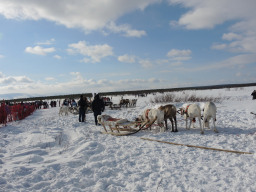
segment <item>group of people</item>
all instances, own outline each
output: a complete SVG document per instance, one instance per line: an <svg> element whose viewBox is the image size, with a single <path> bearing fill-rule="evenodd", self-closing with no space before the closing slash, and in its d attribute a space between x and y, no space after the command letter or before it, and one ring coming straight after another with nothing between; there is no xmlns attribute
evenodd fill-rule
<svg viewBox="0 0 256 192"><path fill-rule="evenodd" d="M103 100L100 97L99 94L95 95L94 99L91 104L91 108L94 114L95 124L96 125L98 125L97 116L102 114L101 113L105 110L105 105ZM79 122L84 122L86 121L85 116L85 114L89 105L87 98L82 95L81 95L79 100L77 104L78 104L79 108Z"/></svg>
<svg viewBox="0 0 256 192"><path fill-rule="evenodd" d="M62 105L74 107L77 107L77 102L73 99L71 99L67 100L69 99L64 99L63 103L62 104Z"/></svg>

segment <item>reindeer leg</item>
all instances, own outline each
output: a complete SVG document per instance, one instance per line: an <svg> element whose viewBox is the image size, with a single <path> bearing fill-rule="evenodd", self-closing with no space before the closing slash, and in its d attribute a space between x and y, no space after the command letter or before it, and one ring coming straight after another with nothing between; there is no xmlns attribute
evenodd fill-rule
<svg viewBox="0 0 256 192"><path fill-rule="evenodd" d="M195 124L196 120L195 118L192 118L191 122L192 120L192 128L195 128Z"/></svg>
<svg viewBox="0 0 256 192"><path fill-rule="evenodd" d="M171 132L174 132L174 128L173 119L171 118L169 118L171 122L172 126L172 128Z"/></svg>
<svg viewBox="0 0 256 192"><path fill-rule="evenodd" d="M198 117L200 127L201 131L201 134L204 134L204 129L202 125L201 124L201 117Z"/></svg>
<svg viewBox="0 0 256 192"><path fill-rule="evenodd" d="M177 125L177 120L175 115L174 118L173 118L175 122L175 128L174 132L178 132Z"/></svg>
<svg viewBox="0 0 256 192"><path fill-rule="evenodd" d="M167 118L165 121L166 130L168 130L167 122Z"/></svg>
<svg viewBox="0 0 256 192"><path fill-rule="evenodd" d="M152 123L153 124L156 120L158 118L154 118L151 122L149 122L148 126L150 129L151 130Z"/></svg>
<svg viewBox="0 0 256 192"><path fill-rule="evenodd" d="M213 119L212 117L214 128L214 132L217 133L218 133L218 130L216 129L215 120L216 122L216 117L214 117Z"/></svg>
<svg viewBox="0 0 256 192"><path fill-rule="evenodd" d="M188 129L192 128L191 127L192 119L188 119L190 120Z"/></svg>

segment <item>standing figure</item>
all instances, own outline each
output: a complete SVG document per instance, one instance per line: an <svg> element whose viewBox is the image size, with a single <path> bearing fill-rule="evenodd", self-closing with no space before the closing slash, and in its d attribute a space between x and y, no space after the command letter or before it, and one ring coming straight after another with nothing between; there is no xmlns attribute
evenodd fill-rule
<svg viewBox="0 0 256 192"><path fill-rule="evenodd" d="M92 110L94 114L95 121L95 125L99 125L98 124L97 116L100 115L102 115L100 114L104 111L105 107L104 103L102 99L101 100L98 93L94 98L93 102L92 103Z"/></svg>
<svg viewBox="0 0 256 192"><path fill-rule="evenodd" d="M85 110L85 115L87 112L87 110L89 106L90 105L88 100L86 96L84 99L86 103ZM85 117L86 118L86 114ZM87 119L85 119L85 120L86 120Z"/></svg>
<svg viewBox="0 0 256 192"><path fill-rule="evenodd" d="M79 111L79 122L84 122L85 120L85 108L87 108L87 104L86 99L85 101L82 94L80 97L80 100L78 101Z"/></svg>
<svg viewBox="0 0 256 192"><path fill-rule="evenodd" d="M77 107L77 104L75 100L73 99L71 103L71 107Z"/></svg>
<svg viewBox="0 0 256 192"><path fill-rule="evenodd" d="M68 106L69 104L68 100L66 99L64 99L63 104L63 105Z"/></svg>

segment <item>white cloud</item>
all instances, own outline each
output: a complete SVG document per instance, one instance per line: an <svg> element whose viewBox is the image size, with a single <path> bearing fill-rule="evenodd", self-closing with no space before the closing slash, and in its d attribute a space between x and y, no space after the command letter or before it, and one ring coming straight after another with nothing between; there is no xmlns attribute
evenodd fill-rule
<svg viewBox="0 0 256 192"><path fill-rule="evenodd" d="M173 49L171 50L167 53L168 58L169 57L175 57L173 58L178 57L186 57L191 55L191 50L187 49L188 50L183 50Z"/></svg>
<svg viewBox="0 0 256 192"><path fill-rule="evenodd" d="M255 11L254 11L256 4L255 0L243 0L245 1L237 0L224 0L220 1L212 0L189 0L191 1L183 0L169 0L170 4L181 4L190 10L179 19L178 23L184 26L188 29L199 29L212 28L217 25L225 22L231 20L250 20L255 18Z"/></svg>
<svg viewBox="0 0 256 192"><path fill-rule="evenodd" d="M0 54L0 59L3 58L5 58L3 57L5 56Z"/></svg>
<svg viewBox="0 0 256 192"><path fill-rule="evenodd" d="M81 28L85 31L88 32L92 30L104 29L106 27L111 30L117 33L116 29L110 28L106 26L111 22L116 21L120 17L126 14L135 10L144 10L148 6L154 3L162 2L160 0L116 0L107 0L109 1L101 0L94 1L82 0L71 1L69 0L56 1L28 0L9 0L7 1L0 1L0 14L4 15L7 19L23 19L36 20L45 19L65 26L69 28ZM123 26L122 29L117 32L126 33L127 36L139 36L144 35L144 32L132 29L129 26L128 34L123 30Z"/></svg>
<svg viewBox="0 0 256 192"><path fill-rule="evenodd" d="M238 67L240 68L245 66L246 65L256 63L256 54L243 54L235 56L229 58L222 61L221 61L214 63L209 63L203 66L199 67L195 67L187 69L183 69L185 72L186 70L193 71L202 71L216 69L230 68L235 67L237 68Z"/></svg>
<svg viewBox="0 0 256 192"><path fill-rule="evenodd" d="M217 50L222 50L227 48L227 44L213 44L211 48Z"/></svg>
<svg viewBox="0 0 256 192"><path fill-rule="evenodd" d="M151 78L147 80L151 83L160 83L162 81L160 80L155 78Z"/></svg>
<svg viewBox="0 0 256 192"><path fill-rule="evenodd" d="M181 61L178 61L170 63L173 65L171 66L181 66L183 63Z"/></svg>
<svg viewBox="0 0 256 192"><path fill-rule="evenodd" d="M221 62L218 63L220 64L215 64L216 69L217 68L220 68L232 66L243 66L249 64L256 63L256 54L240 54L242 55L238 55L227 59Z"/></svg>
<svg viewBox="0 0 256 192"><path fill-rule="evenodd" d="M237 0L206 0L168 0L171 5L175 5L180 4L186 8L188 8L188 11L180 17L178 21L172 21L169 23L173 26L178 25L185 27L187 29L212 29L217 25L222 24L228 21L232 21L234 23L229 28L230 32L223 34L222 39L224 40L231 41L230 44L227 44L227 50L234 52L241 52L256 53L256 21L255 23L256 13L255 9L256 5L256 0L243 0L245 1ZM218 49L223 49L223 47L217 47L213 44L213 48Z"/></svg>
<svg viewBox="0 0 256 192"><path fill-rule="evenodd" d="M153 62L149 60L145 59L140 60L139 62L142 66L144 68L151 68L153 66Z"/></svg>
<svg viewBox="0 0 256 192"><path fill-rule="evenodd" d="M70 74L75 77L74 79L78 81L83 81L83 78L80 72L71 72Z"/></svg>
<svg viewBox="0 0 256 192"><path fill-rule="evenodd" d="M57 59L61 59L62 57L58 55L54 55L53 57Z"/></svg>
<svg viewBox="0 0 256 192"><path fill-rule="evenodd" d="M144 68L152 68L153 66L158 67L162 65L179 66L183 64L183 62L191 59L191 55L192 51L188 49L180 50L176 49L172 49L165 55L169 58L165 59L159 59L155 60L145 59L138 59L138 63ZM124 56L120 58L119 56L118 60L120 61L129 60L129 55L124 55Z"/></svg>
<svg viewBox="0 0 256 192"><path fill-rule="evenodd" d="M122 72L124 73L116 72L111 73L107 72L109 73L102 73L101 72L100 77L108 78L115 77L121 77L130 76L133 74L129 72Z"/></svg>
<svg viewBox="0 0 256 192"><path fill-rule="evenodd" d="M34 82L29 78L25 76L6 76L2 73L0 73L0 84L5 85L9 85L13 84L17 85L24 84L30 84Z"/></svg>
<svg viewBox="0 0 256 192"><path fill-rule="evenodd" d="M84 93L88 93L95 92L96 89L100 92L117 91L145 89L164 87L163 80L154 78L146 79L122 79L118 80L100 79L88 79L84 78L80 72L71 72L71 74L74 78L65 82L51 81L57 79L50 77L46 77L47 83L42 83L41 81L30 83L29 82L25 83L18 83L14 81L11 83L0 86L0 91L2 94L9 93L26 93L32 95L32 94L41 95L48 95L65 94Z"/></svg>
<svg viewBox="0 0 256 192"><path fill-rule="evenodd" d="M172 66L178 66L184 64L181 62L186 61L191 59L190 54L191 56L192 51L188 49L184 50L172 49L167 53L167 57L172 61L175 61L173 62L172 62Z"/></svg>
<svg viewBox="0 0 256 192"><path fill-rule="evenodd" d="M71 54L77 54L77 53L82 55L86 57L83 60L83 62L88 63L86 62L91 62L95 63L96 62L100 62L102 58L113 55L112 47L106 44L100 45L92 45L94 46L86 45L88 44L84 41L79 41L78 43L70 44L69 45L69 49L66 50Z"/></svg>
<svg viewBox="0 0 256 192"><path fill-rule="evenodd" d="M125 35L123 36L132 37L139 37L147 35L145 34L147 33L143 30L136 30L132 29L130 25L125 24L117 26L114 22L110 22L109 25L106 26L106 28L115 33L122 33Z"/></svg>
<svg viewBox="0 0 256 192"><path fill-rule="evenodd" d="M231 32L232 33L224 33L222 37L223 40L226 40L230 41L234 40L241 39L241 35Z"/></svg>
<svg viewBox="0 0 256 192"><path fill-rule="evenodd" d="M51 77L46 77L45 80L48 81L52 81L56 79L52 77Z"/></svg>
<svg viewBox="0 0 256 192"><path fill-rule="evenodd" d="M38 45L50 45L54 43L55 41L55 40L53 37L52 39L44 41L45 42L41 42L35 43Z"/></svg>
<svg viewBox="0 0 256 192"><path fill-rule="evenodd" d="M34 47L27 47L25 50L25 52L38 55L43 55L43 56L48 54L49 53L55 52L55 48L51 47L52 48L44 48L40 46L36 46Z"/></svg>
<svg viewBox="0 0 256 192"><path fill-rule="evenodd" d="M126 63L135 63L135 58L137 58L133 55L130 55L126 54L118 57L118 61Z"/></svg>

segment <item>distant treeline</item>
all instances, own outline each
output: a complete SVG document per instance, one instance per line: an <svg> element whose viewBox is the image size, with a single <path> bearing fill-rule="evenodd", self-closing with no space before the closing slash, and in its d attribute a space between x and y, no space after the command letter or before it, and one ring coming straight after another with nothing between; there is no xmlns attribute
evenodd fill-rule
<svg viewBox="0 0 256 192"><path fill-rule="evenodd" d="M244 84L232 84L214 85L206 86L188 87L174 88L158 89L140 90L126 91L108 92L104 92L98 93L102 96L110 96L129 95L137 95L146 94L157 93L174 92L188 90L202 90L213 89L232 88L245 87L256 86L256 83L248 83ZM19 102L23 101L24 102L42 100L55 100L68 98L72 99L76 99L80 98L80 95L84 95L86 97L92 97L92 93L80 93L78 94L61 95L51 96L34 97L26 98L21 98L5 100L5 101L12 102Z"/></svg>

